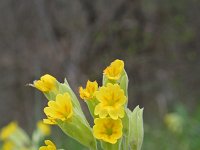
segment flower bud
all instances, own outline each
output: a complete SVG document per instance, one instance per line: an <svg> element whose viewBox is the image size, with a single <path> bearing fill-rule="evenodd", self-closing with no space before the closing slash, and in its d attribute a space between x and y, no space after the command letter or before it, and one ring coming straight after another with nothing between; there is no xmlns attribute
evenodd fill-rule
<svg viewBox="0 0 200 150"><path fill-rule="evenodd" d="M144 132L143 129L143 107L141 110L138 105L130 115L130 125L129 138L129 142L131 149L136 150L141 150L142 145L143 141Z"/></svg>

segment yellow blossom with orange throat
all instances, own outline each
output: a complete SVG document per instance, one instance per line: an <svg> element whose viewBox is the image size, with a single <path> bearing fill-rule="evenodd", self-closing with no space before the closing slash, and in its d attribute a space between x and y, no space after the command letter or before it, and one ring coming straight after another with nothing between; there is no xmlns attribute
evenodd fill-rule
<svg viewBox="0 0 200 150"><path fill-rule="evenodd" d="M95 81L92 82L88 80L86 86L86 87L84 90L83 87L80 87L79 90L80 97L85 100L87 100L92 99L95 95L95 93L98 89L98 83Z"/></svg>
<svg viewBox="0 0 200 150"><path fill-rule="evenodd" d="M41 80L38 80L34 81L33 86L39 90L43 92L48 92L56 88L56 82L57 82L56 78L48 74L43 75L40 79Z"/></svg>
<svg viewBox="0 0 200 150"><path fill-rule="evenodd" d="M46 146L42 146L38 149L41 150L56 150L56 146L55 145L52 141L48 140L45 140L45 142Z"/></svg>
<svg viewBox="0 0 200 150"><path fill-rule="evenodd" d="M104 71L105 72L103 72L106 77L111 80L116 80L120 79L122 72L124 68L124 62L121 60L117 59L111 63L110 66L107 67Z"/></svg>
<svg viewBox="0 0 200 150"><path fill-rule="evenodd" d="M95 115L99 115L100 118L104 118L108 116L109 116L113 119L123 118L124 116L124 105L127 99L125 95L124 96L124 91L122 90L118 84L114 84L108 83L105 88L104 86L99 89L100 90L96 92L96 97L97 99L100 103L96 105L94 113Z"/></svg>
<svg viewBox="0 0 200 150"><path fill-rule="evenodd" d="M44 120L44 123L55 124L56 122L56 120L60 120L64 121L68 120L72 117L73 113L73 108L70 95L67 93L63 93L65 94L59 94L56 96L56 100L54 101L52 100L48 102L48 107L46 107L45 106L44 111L47 117L47 120Z"/></svg>
<svg viewBox="0 0 200 150"><path fill-rule="evenodd" d="M3 128L2 129L0 133L0 137L2 140L6 140L8 138L14 133L15 133L18 128L18 124L16 122L12 122L10 123L6 126Z"/></svg>
<svg viewBox="0 0 200 150"><path fill-rule="evenodd" d="M94 136L98 139L100 139L106 142L108 142L112 144L115 144L119 138L120 139L122 136L122 127L123 129L122 121L120 119L114 120L108 117L109 118L102 118L104 119L98 118L97 117L94 121L95 125L93 126L93 130Z"/></svg>

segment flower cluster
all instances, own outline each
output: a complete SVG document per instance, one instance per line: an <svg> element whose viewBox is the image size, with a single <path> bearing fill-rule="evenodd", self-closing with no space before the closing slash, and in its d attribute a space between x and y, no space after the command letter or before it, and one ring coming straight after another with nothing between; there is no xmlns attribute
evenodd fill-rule
<svg viewBox="0 0 200 150"><path fill-rule="evenodd" d="M6 126L3 128L2 128L0 136L1 139L4 140L8 139L12 134L16 132L18 128L18 124L16 122L12 122L10 123Z"/></svg>
<svg viewBox="0 0 200 150"><path fill-rule="evenodd" d="M87 82L86 89L82 90L79 90L80 96L82 99L87 100L91 100L96 101L94 100L95 98L97 102L94 109L94 124L95 124L93 128L94 135L96 138L112 144L115 144L122 136L122 130L123 126L122 123L121 118L123 118L125 113L124 106L127 100L127 98L125 95L118 82L121 76L124 69L124 62L121 60L116 60L109 65L104 71L104 75L113 82L107 83L101 87L97 88L97 83L93 83L89 81ZM87 95L87 91L92 91L93 98L87 97L86 98L81 95ZM94 90L90 90L91 86L96 88L92 88ZM92 85L88 86L88 84L89 83ZM82 89L82 87L79 88Z"/></svg>
<svg viewBox="0 0 200 150"><path fill-rule="evenodd" d="M32 86L44 93L44 94L49 101L48 101L47 105L44 109L44 113L46 114L47 118L42 120L46 124L53 125L57 125L69 136L75 139L84 145L91 148L92 149L96 149L96 141L93 135L88 122L87 121L82 111L79 103L73 92L69 86L67 82L63 83L58 82L54 77L48 74L47 74L43 76L38 80L34 81L31 85ZM89 82L87 86L91 90L85 91L87 90L81 89L89 94L85 95L83 96L85 97L92 97L92 91L99 86L94 87ZM39 149L44 150L42 149L52 150L56 149L51 142L47 140L45 143L48 146L43 146ZM81 140L84 138L81 138L85 136L84 140ZM87 136L84 135L86 134Z"/></svg>
<svg viewBox="0 0 200 150"><path fill-rule="evenodd" d="M43 123L41 120L37 122L37 124L36 128L33 132L32 137L31 139L26 132L15 122L14 121L10 123L1 129L0 135L0 139L1 139L3 144L1 148L0 149L5 150L30 150L28 149L34 150L38 150L39 146L39 144L43 138L51 134L51 130L50 126Z"/></svg>
<svg viewBox="0 0 200 150"><path fill-rule="evenodd" d="M143 109L136 107L132 112L127 108L128 98L128 77L124 68L124 61L117 59L104 69L103 73L103 77L102 86L99 86L96 81L87 81L85 88L79 87L80 98L85 101L91 114L94 120L94 125L95 126L91 127L86 118L82 110L79 102L76 96L70 87L66 79L65 78L64 83L60 83L57 79L52 76L48 74L44 75L40 79L33 82L33 84L29 84L42 92L49 101L44 109L44 114L45 112L47 118L42 120L45 124L56 125L60 127L62 131L70 137L76 140L82 144L90 149L94 150L98 150L97 141L100 141L101 145L101 149L106 150L116 149L117 150L123 149L140 150L142 145L143 137L143 121L142 117L143 113ZM46 146L40 147L40 150L56 150L56 147L51 141L47 140L45 142ZM45 130L45 134L49 131Z"/></svg>

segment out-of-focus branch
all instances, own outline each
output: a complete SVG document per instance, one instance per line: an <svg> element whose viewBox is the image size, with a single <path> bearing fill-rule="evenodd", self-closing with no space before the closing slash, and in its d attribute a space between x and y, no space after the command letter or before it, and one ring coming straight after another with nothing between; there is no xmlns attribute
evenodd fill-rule
<svg viewBox="0 0 200 150"><path fill-rule="evenodd" d="M95 23L95 22L98 18L96 17L98 17L96 13L95 7L94 3L95 5L95 1L91 0L93 1L89 0L81 0L78 2L80 2L83 8L83 9L87 14L87 20L89 24L91 24Z"/></svg>

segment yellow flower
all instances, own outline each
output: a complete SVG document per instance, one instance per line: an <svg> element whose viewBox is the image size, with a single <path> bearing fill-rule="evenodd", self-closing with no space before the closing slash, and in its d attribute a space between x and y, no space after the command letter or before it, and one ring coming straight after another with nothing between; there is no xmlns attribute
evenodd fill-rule
<svg viewBox="0 0 200 150"><path fill-rule="evenodd" d="M118 117L123 118L124 116L124 110L123 105L125 104L126 100L126 96L124 95L124 91L122 90L118 84L114 84L108 83L106 87L101 87L96 93L96 97L97 99L100 103L96 105L94 113L96 114L94 115L99 115L100 118L104 118L108 116L108 115L113 119L118 119Z"/></svg>
<svg viewBox="0 0 200 150"><path fill-rule="evenodd" d="M9 141L5 141L5 143L3 143L2 150L11 150L15 147L14 146L13 142Z"/></svg>
<svg viewBox="0 0 200 150"><path fill-rule="evenodd" d="M175 113L168 113L170 114L166 114L164 118L164 121L169 130L170 130L175 133L181 133L183 129L183 119L179 114Z"/></svg>
<svg viewBox="0 0 200 150"><path fill-rule="evenodd" d="M44 136L50 135L51 131L51 130L50 126L43 123L42 121L38 121L37 123L37 127L43 135L46 135Z"/></svg>
<svg viewBox="0 0 200 150"><path fill-rule="evenodd" d="M56 147L54 143L49 140L45 140L45 142L46 146L42 146L38 149L41 150L56 150Z"/></svg>
<svg viewBox="0 0 200 150"><path fill-rule="evenodd" d="M57 82L56 78L55 78L52 76L48 74L45 75L40 78L40 80L38 80L34 81L34 87L43 92L48 92L56 88L56 82Z"/></svg>
<svg viewBox="0 0 200 150"><path fill-rule="evenodd" d="M100 139L106 142L108 142L112 144L115 144L120 137L121 139L122 133L122 121L120 119L114 120L110 118L106 118L100 119L102 118L96 118L94 121L95 125L93 126L93 130L94 136L98 139Z"/></svg>
<svg viewBox="0 0 200 150"><path fill-rule="evenodd" d="M8 139L10 135L11 135L17 130L18 126L16 122L12 122L10 123L6 126L3 128L2 129L0 134L0 138L3 140L7 139L7 137Z"/></svg>
<svg viewBox="0 0 200 150"><path fill-rule="evenodd" d="M88 80L86 86L86 87L84 90L83 87L80 87L79 90L80 97L85 100L88 100L93 98L94 97L94 93L97 91L98 87L98 83L95 81L92 82Z"/></svg>
<svg viewBox="0 0 200 150"><path fill-rule="evenodd" d="M55 120L48 116L48 118L47 119L43 119L43 123L46 124L53 125L57 124Z"/></svg>
<svg viewBox="0 0 200 150"><path fill-rule="evenodd" d="M113 80L118 80L121 76L122 72L124 68L124 62L121 60L117 59L111 63L110 66L107 67L104 71L104 73L108 79Z"/></svg>
<svg viewBox="0 0 200 150"><path fill-rule="evenodd" d="M44 110L45 114L47 115L48 121L46 121L46 122L43 123L48 123L49 120L51 122L52 122L56 123L56 119L57 121L58 119L63 121L67 120L71 118L73 114L73 109L71 101L71 98L69 94L67 93L63 93L65 94L59 94L56 96L56 100L54 101L49 101L48 103L48 107L45 107Z"/></svg>

